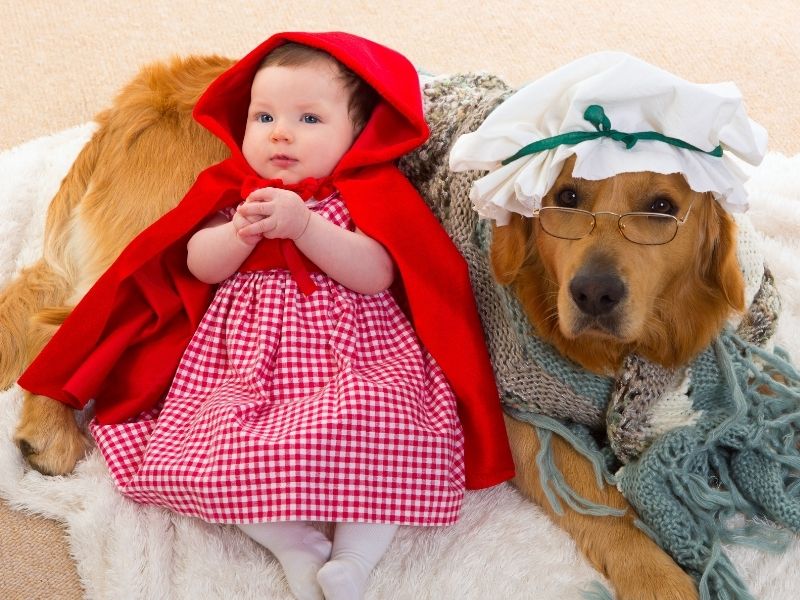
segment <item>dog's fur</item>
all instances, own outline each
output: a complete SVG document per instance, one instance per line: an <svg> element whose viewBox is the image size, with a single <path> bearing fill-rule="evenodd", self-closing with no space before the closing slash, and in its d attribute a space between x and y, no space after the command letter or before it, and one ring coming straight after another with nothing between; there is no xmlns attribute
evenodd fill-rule
<svg viewBox="0 0 800 600"><path fill-rule="evenodd" d="M561 351L593 372L612 373L632 350L666 365L684 364L717 333L730 309L742 309L743 285L734 254L734 227L731 219L714 203L689 190L680 175L627 174L594 183L571 178L572 162L568 162L545 203L552 203L559 190L571 185L581 196L581 209L619 213L647 209L641 204L658 196L671 199L681 217L695 198L691 216L670 245L650 247L635 245L622 238L612 217L601 216L591 237L569 243L542 233L536 221L516 216L508 227L495 228L491 259L496 278L516 290L537 332ZM17 277L0 295L0 387L9 387L84 293L137 233L177 203L201 170L227 156L226 148L191 119L191 109L204 88L233 62L220 57L195 57L147 67L120 94L111 108L98 116L99 128L78 157L53 200L48 213L43 259ZM543 493L536 468L537 437L531 426L506 418L507 429L517 468L516 486L570 533L590 561L611 580L619 599L696 599L696 583L634 525L632 511L620 518L586 516L567 509L564 515L555 514ZM32 466L45 474L69 473L87 446L69 408L46 398L26 394L15 439ZM569 484L586 499L615 507L630 508L614 487L598 489L591 466L564 441L555 440L555 457ZM598 271L625 291L615 306L593 319L580 312L569 290L574 276Z"/></svg>

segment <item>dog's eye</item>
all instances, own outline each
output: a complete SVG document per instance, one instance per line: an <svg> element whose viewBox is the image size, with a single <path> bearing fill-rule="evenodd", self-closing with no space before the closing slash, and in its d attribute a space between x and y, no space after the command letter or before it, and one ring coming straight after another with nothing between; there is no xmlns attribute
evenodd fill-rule
<svg viewBox="0 0 800 600"><path fill-rule="evenodd" d="M662 196L658 196L650 201L650 204L647 212L650 212L662 214L673 214L675 211L675 207L672 201L668 197Z"/></svg>
<svg viewBox="0 0 800 600"><path fill-rule="evenodd" d="M556 198L556 205L560 207L569 208L576 208L579 201L578 193L573 188L566 188L559 192Z"/></svg>

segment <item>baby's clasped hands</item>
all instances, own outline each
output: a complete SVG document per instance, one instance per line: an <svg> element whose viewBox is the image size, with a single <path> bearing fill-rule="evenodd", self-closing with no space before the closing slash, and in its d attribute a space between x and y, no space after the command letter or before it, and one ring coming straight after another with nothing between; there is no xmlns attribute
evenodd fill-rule
<svg viewBox="0 0 800 600"><path fill-rule="evenodd" d="M289 190L268 187L256 190L250 194L244 202L237 209L234 221L238 234L244 241L257 240L261 237L272 239L283 238L297 240L305 231L311 217L311 212L299 195ZM237 216L240 220L237 224Z"/></svg>

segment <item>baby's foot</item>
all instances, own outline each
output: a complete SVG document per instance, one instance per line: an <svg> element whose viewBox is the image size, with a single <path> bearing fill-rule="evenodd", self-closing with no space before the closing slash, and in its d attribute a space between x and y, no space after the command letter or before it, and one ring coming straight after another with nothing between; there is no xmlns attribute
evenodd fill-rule
<svg viewBox="0 0 800 600"><path fill-rule="evenodd" d="M314 530L306 534L298 548L283 552L279 558L292 593L299 600L324 600L323 592L317 580L317 574L320 569L328 560L331 554L332 544L321 532Z"/></svg>
<svg viewBox="0 0 800 600"><path fill-rule="evenodd" d="M324 594L325 600L362 600L365 591L368 574L364 573L362 567L354 562L342 558L329 561L320 568L317 574L317 580Z"/></svg>

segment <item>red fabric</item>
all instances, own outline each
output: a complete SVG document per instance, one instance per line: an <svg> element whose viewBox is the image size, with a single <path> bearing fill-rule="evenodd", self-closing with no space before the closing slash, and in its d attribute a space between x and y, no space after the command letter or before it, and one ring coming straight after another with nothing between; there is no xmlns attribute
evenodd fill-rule
<svg viewBox="0 0 800 600"><path fill-rule="evenodd" d="M331 178L327 177L320 179L306 178L295 184L286 184L280 179L266 179L256 176L249 176L244 179L240 188L242 198L246 198L255 190L268 187L276 187L292 191L296 193L305 201L313 197L319 199L325 198L332 194L335 190Z"/></svg>
<svg viewBox="0 0 800 600"><path fill-rule="evenodd" d="M243 179L256 175L240 154L252 79L262 58L278 45L291 41L325 50L368 82L382 96L365 128L331 174L333 185L340 191L354 222L363 232L381 242L395 261L399 277L394 288L421 340L443 370L459 401L459 415L464 429L467 488L482 488L510 479L514 473L496 387L468 275L466 263L411 184L394 166L394 160L423 143L429 134L423 115L416 70L400 53L350 34L338 33L283 33L271 37L214 81L195 106L194 118L229 146L232 156L203 172L178 206L144 231L128 247L88 293L18 381L23 388L79 408L94 397L97 420L101 423L122 422L155 405L166 393L182 353L210 303L214 288L196 280L186 268L186 243L193 232L213 213L240 202Z"/></svg>

